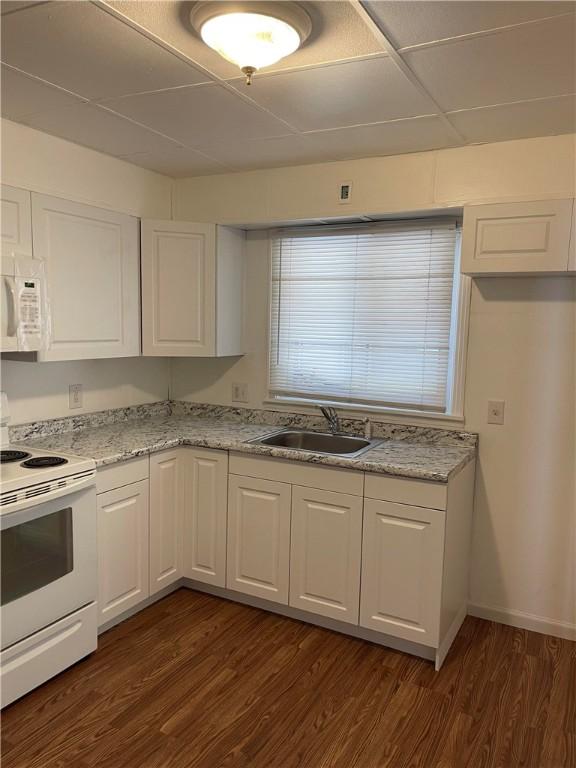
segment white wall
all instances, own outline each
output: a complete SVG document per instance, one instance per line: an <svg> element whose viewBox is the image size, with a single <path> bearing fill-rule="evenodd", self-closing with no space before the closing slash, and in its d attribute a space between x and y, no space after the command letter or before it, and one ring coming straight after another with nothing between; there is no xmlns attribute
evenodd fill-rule
<svg viewBox="0 0 576 768"><path fill-rule="evenodd" d="M137 216L170 219L172 180L168 178L105 155L3 119L1 126L2 182L10 185L87 203ZM11 411L11 424L161 400L168 396L170 369L168 360L126 359L83 361L67 363L30 363L2 361L2 388L8 395ZM68 409L68 384L83 383L84 393L83 409Z"/></svg>
<svg viewBox="0 0 576 768"><path fill-rule="evenodd" d="M499 278L475 279L472 292L464 428L481 434L475 501L475 524L470 592L473 612L526 627L576 637L576 437L576 279L568 277ZM248 222L423 209L477 202L574 196L574 136L561 136L388 158L175 181L175 211L181 218ZM247 355L242 358L214 360L174 360L171 395L178 398L230 405L231 382L248 382L251 407L266 407L267 326L268 322L268 233L251 232L248 241L246 320ZM337 179L353 179L356 209L333 202ZM500 398L506 402L505 426L486 424L487 400ZM439 420L438 426L456 426Z"/></svg>
<svg viewBox="0 0 576 768"><path fill-rule="evenodd" d="M576 135L563 135L403 155L175 180L174 185L174 218L224 223L273 222L287 220L377 214L442 208L474 202L574 197L574 188ZM350 204L341 205L337 200L338 183L351 180L353 186Z"/></svg>
<svg viewBox="0 0 576 768"><path fill-rule="evenodd" d="M170 370L169 362L165 359L137 358L110 359L64 362L37 363L2 361L2 390L7 393L9 400L11 424L61 417L164 400L168 397ZM69 410L68 389L70 384L83 384L83 408Z"/></svg>

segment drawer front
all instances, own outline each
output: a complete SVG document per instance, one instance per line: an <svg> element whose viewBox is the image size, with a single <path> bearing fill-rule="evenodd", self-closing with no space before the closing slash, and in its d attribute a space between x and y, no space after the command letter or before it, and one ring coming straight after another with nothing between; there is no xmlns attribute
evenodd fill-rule
<svg viewBox="0 0 576 768"><path fill-rule="evenodd" d="M447 496L448 484L434 482L422 480L397 478L382 475L366 473L364 494L366 498L412 505L434 509L445 510L447 506Z"/></svg>
<svg viewBox="0 0 576 768"><path fill-rule="evenodd" d="M96 477L96 484L97 494L103 493L147 478L149 477L149 456L136 457L137 458L102 467L98 469Z"/></svg>
<svg viewBox="0 0 576 768"><path fill-rule="evenodd" d="M297 461L292 461L268 457L251 456L239 453L230 453L229 470L231 474L274 480L280 482L359 496L363 496L364 475L362 471L319 466Z"/></svg>
<svg viewBox="0 0 576 768"><path fill-rule="evenodd" d="M1 706L6 706L70 666L95 650L97 646L97 605L93 603L6 649L0 654L1 672Z"/></svg>

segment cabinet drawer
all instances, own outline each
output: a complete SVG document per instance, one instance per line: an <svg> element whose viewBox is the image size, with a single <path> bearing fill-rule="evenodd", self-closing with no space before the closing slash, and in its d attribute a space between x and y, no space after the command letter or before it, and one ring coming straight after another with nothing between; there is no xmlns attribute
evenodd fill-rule
<svg viewBox="0 0 576 768"><path fill-rule="evenodd" d="M149 477L149 456L142 456L134 459L103 467L98 469L96 477L96 484L97 494L103 493L147 478Z"/></svg>
<svg viewBox="0 0 576 768"><path fill-rule="evenodd" d="M445 510L447 505L447 493L448 485L424 480L396 478L383 475L365 473L365 487L364 496L368 498L441 510Z"/></svg>
<svg viewBox="0 0 576 768"><path fill-rule="evenodd" d="M94 602L83 608L56 622L5 650L0 654L1 680L1 707L6 706L97 649L97 610Z"/></svg>
<svg viewBox="0 0 576 768"><path fill-rule="evenodd" d="M239 453L230 453L229 470L231 474L272 480L280 482L359 496L363 496L364 475L362 471L319 466L296 461L292 461L268 457L257 457Z"/></svg>

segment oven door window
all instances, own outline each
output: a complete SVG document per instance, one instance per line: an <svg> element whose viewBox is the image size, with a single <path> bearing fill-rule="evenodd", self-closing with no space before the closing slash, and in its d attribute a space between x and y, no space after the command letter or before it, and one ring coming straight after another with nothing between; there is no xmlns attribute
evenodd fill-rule
<svg viewBox="0 0 576 768"><path fill-rule="evenodd" d="M72 509L69 507L30 521L15 525L1 532L1 604L4 605L33 592L70 573L73 569L73 534Z"/></svg>

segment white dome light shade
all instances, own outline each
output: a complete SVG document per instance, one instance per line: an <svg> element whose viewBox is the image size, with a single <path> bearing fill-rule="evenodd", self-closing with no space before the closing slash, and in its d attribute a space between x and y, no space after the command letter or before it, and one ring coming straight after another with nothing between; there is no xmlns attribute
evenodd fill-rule
<svg viewBox="0 0 576 768"><path fill-rule="evenodd" d="M300 4L286 0L270 2L265 0L238 2L208 0L195 3L190 14L191 24L205 43L227 60L237 65L245 74L249 85L253 74L256 70L269 66L296 51L309 36L312 27L311 18Z"/></svg>
<svg viewBox="0 0 576 768"><path fill-rule="evenodd" d="M283 20L270 16L254 13L224 13L205 22L201 29L201 36L205 43L229 61L243 68L260 69L271 65L297 50L301 43L300 36L295 28Z"/></svg>

